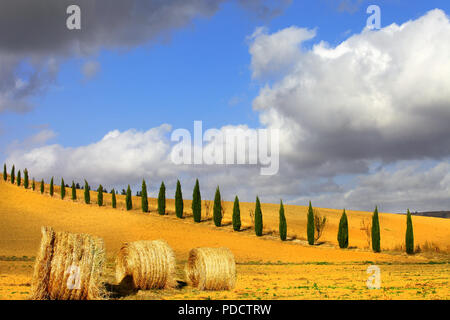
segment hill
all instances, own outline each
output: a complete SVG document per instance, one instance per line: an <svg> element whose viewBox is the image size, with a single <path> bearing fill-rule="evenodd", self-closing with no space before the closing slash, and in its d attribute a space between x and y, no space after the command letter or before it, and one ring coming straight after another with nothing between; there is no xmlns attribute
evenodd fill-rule
<svg viewBox="0 0 450 320"><path fill-rule="evenodd" d="M174 216L174 199L167 200L168 215L162 217L156 213L156 199L150 199L150 213L144 214L139 208L141 198L133 197L135 209L130 211L124 211L124 196L118 196L118 209L110 208L111 194L105 195L105 206L99 207L95 204L87 205L81 202L83 190L78 190L78 201L74 202L68 198L61 200L56 186L54 197L0 181L0 218L2 222L0 229L0 256L34 256L39 246L41 225L49 225L61 230L94 234L104 239L109 257L115 255L123 242L145 239L154 239L163 238L174 248L178 259L186 259L189 249L199 246L227 246L233 251L238 261L275 261L291 262L314 261L353 261L370 260L421 259L417 256L411 257L400 255L376 254L361 249L367 245L364 233L360 228L360 222L371 217L369 212L348 211L350 236L350 246L359 247L353 250L335 250L337 226L341 212L333 209L318 209L330 220L322 238L327 243L312 247L304 245L302 240L306 232L306 207L289 205L285 207L290 240L282 243L274 232L278 227L278 204L262 204L265 237L257 238L251 229L251 218L248 213L253 207L253 203L241 203L241 210L243 226L246 231L234 232L230 225L232 202L224 202L225 208L224 227L216 229L210 219L198 224L192 222L189 199L185 201L186 219L179 219ZM414 229L417 243L431 241L444 250L448 250L450 221L445 219L422 217L414 217ZM382 213L380 217L382 246L383 250L390 250L403 243L405 227L405 216ZM96 193L91 191L91 199L96 199Z"/></svg>
<svg viewBox="0 0 450 320"><path fill-rule="evenodd" d="M416 212L412 213L412 215L419 216L434 217L438 218L442 218L449 219L450 217L450 211L431 211L429 212Z"/></svg>

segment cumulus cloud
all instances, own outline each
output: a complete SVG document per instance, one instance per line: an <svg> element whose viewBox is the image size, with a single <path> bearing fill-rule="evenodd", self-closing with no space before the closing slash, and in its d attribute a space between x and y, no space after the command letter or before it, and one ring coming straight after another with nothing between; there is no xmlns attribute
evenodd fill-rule
<svg viewBox="0 0 450 320"><path fill-rule="evenodd" d="M262 78L284 74L293 61L297 60L301 54L299 46L302 42L311 39L315 36L315 31L293 26L269 35L266 27L258 27L249 39L251 41L249 51L252 58L251 62L252 78Z"/></svg>
<svg viewBox="0 0 450 320"><path fill-rule="evenodd" d="M450 154L450 76L450 42L443 39L450 39L450 21L442 10L433 10L417 20L407 22L402 25L393 24L376 32L364 30L359 34L355 34L334 48L323 42L314 45L311 50L301 52L299 39L281 46L276 45L277 41L268 41L271 37L278 38L282 31L270 35L264 34L260 35L268 45L266 49L259 52L253 52L252 61L264 61L266 52L279 52L268 56L284 57L284 64L289 72L273 84L264 86L253 103L254 109L260 111L260 120L265 126L282 128L284 136L282 147L285 152L299 168L318 168L329 162L347 161L351 165L363 161L381 160L385 162L413 159L442 159ZM258 63L253 71L258 73L262 66L270 69L271 64ZM278 64L274 63L274 72L279 70ZM254 42L260 41L256 35Z"/></svg>

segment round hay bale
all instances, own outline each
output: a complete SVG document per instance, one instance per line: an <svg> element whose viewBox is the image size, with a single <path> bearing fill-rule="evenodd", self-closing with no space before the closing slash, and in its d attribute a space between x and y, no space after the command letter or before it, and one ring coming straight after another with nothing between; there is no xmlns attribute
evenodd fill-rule
<svg viewBox="0 0 450 320"><path fill-rule="evenodd" d="M188 261L185 268L187 281L190 285L199 289L200 290L229 290L234 288L236 280L236 268L234 256L228 248L195 248L190 251Z"/></svg>
<svg viewBox="0 0 450 320"><path fill-rule="evenodd" d="M163 240L157 240L151 241L146 240L126 243L120 249L116 259L116 279L118 283L122 282L127 276L131 276L134 287L141 290L170 288L174 287L176 283L175 278L175 258L172 248Z"/></svg>
<svg viewBox="0 0 450 320"><path fill-rule="evenodd" d="M96 300L105 298L106 295L101 278L105 261L105 253L102 239L85 234L76 234L65 232L55 232L51 227L42 227L41 231L42 233L41 245L36 260L32 282L31 299L36 300L50 299L53 300Z"/></svg>

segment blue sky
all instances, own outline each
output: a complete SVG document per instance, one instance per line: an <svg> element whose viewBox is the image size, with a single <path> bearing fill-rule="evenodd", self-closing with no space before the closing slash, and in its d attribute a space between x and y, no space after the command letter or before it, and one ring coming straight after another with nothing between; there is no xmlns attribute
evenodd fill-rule
<svg viewBox="0 0 450 320"><path fill-rule="evenodd" d="M150 38L129 46L124 45L113 48L101 44L90 54L64 54L58 57L59 67L56 77L27 99L32 106L28 112L18 112L10 108L0 113L0 156L5 161L11 158L11 150L42 130L49 130L54 134L36 146L56 144L65 148L86 146L99 141L110 131L115 130L122 132L132 129L143 132L166 123L174 128L185 128L192 130L193 120L202 120L205 128L218 128L227 125L246 125L252 128L264 127L259 118L261 113L253 109L254 100L260 93L261 88L279 83L284 75L267 79L252 79L251 55L249 51L252 41L251 36L258 27L264 26L269 35L292 26L316 31L316 36L311 40L301 43L302 51L309 52L314 44L324 41L335 47L353 35L361 33L367 21L366 8L372 3L381 7L381 23L383 28L393 23L401 24L409 20L419 19L430 10L438 8L449 14L450 5L449 1L334 1L330 0L310 1L293 1L273 17L261 17L251 10L246 9L235 1L221 3L218 9L206 17L200 14L181 27L169 28L160 34L158 40ZM389 170L397 165L397 161L422 161L421 166L441 161L448 163L446 153L430 158L418 156L387 161L385 168ZM343 188L357 185L357 171L349 174L347 169L327 177ZM99 71L90 78L82 74L83 65L90 60L99 65ZM372 168L381 160L362 157L364 161L372 161L367 167ZM322 199L326 192L317 194L318 200ZM375 170L371 169L366 174L373 174ZM290 195L293 202L298 197ZM30 150L22 150L23 155Z"/></svg>
<svg viewBox="0 0 450 320"><path fill-rule="evenodd" d="M58 135L51 141L68 146L84 145L100 139L111 129L125 130L131 128L144 130L169 122L173 127L192 128L193 120L203 120L206 127L218 127L228 124L258 126L258 114L252 110L252 100L258 93L259 86L264 84L251 80L250 61L247 38L258 27L264 25L272 32L294 25L312 29L317 28L317 36L307 46L323 40L335 46L351 34L363 30L368 16L365 12L369 2L359 5L356 12L339 11L336 1L316 1L293 1L281 15L268 21L259 19L234 3L225 3L212 18L197 18L186 28L173 31L169 39L158 43L143 44L137 48L117 51L103 50L91 57L71 59L63 63L57 79L50 89L32 98L36 108L27 114L7 113L2 115L3 134L1 138L2 150L14 139L22 140L37 131L36 126L47 124ZM446 1L376 1L382 7L382 26L414 19L437 7L449 12L450 4ZM101 70L93 79L85 80L80 71L84 60L94 60L100 62Z"/></svg>

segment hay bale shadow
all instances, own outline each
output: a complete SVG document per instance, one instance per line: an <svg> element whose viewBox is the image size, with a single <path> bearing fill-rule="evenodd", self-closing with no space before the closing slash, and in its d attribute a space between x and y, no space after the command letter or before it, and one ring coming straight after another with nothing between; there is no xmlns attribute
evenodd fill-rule
<svg viewBox="0 0 450 320"><path fill-rule="evenodd" d="M133 279L131 275L126 275L118 285L109 283L105 283L105 287L108 292L109 297L115 299L121 298L127 296L134 294L138 292L138 289L134 287Z"/></svg>
<svg viewBox="0 0 450 320"><path fill-rule="evenodd" d="M177 284L176 283L175 289L181 289L186 286L187 286L187 282L178 280L176 280Z"/></svg>

